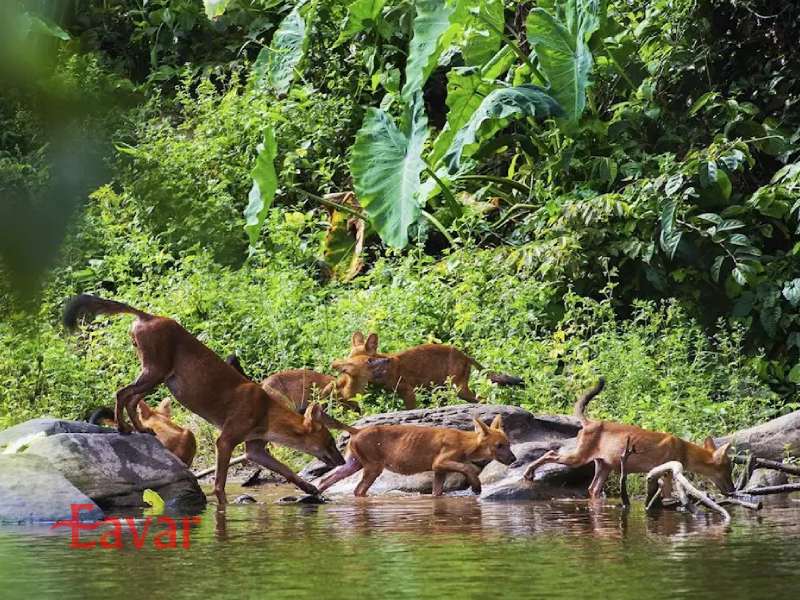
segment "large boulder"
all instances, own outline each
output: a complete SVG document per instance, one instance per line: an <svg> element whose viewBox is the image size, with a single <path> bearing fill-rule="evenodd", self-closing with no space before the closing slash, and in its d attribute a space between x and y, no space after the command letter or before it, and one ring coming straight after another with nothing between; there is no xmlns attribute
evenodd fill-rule
<svg viewBox="0 0 800 600"><path fill-rule="evenodd" d="M474 429L473 417L488 423L497 415L502 415L504 428L512 444L534 441L543 442L560 441L575 437L580 429L580 422L573 417L544 415L535 415L520 407L502 405L465 404L461 405L376 414L361 418L352 425L357 428L382 424L405 424L453 428L467 431ZM306 478L318 477L331 469L320 461L314 460L305 467L300 475ZM349 434L344 433L337 439L337 445L343 450L349 439Z"/></svg>
<svg viewBox="0 0 800 600"><path fill-rule="evenodd" d="M33 439L24 450L24 454L40 456L46 459L72 483L102 507L108 509L143 505L142 492L146 489L152 489L160 495L168 506L179 512L195 513L205 507L205 497L194 476L179 459L165 449L155 437L148 434L134 433L127 435L115 433L100 435L92 433L63 433Z"/></svg>
<svg viewBox="0 0 800 600"><path fill-rule="evenodd" d="M92 500L79 490L44 458L38 456L21 454L0 455L0 523L18 523L51 522L72 519L71 506L78 504L90 505L92 509L80 511L80 520L98 520L103 518L103 512Z"/></svg>
<svg viewBox="0 0 800 600"><path fill-rule="evenodd" d="M776 460L781 460L787 454L794 456L800 456L800 410L788 414L761 424L735 432L727 436L716 440L718 444L730 442L735 446L737 452L748 452L758 457Z"/></svg>
<svg viewBox="0 0 800 600"><path fill-rule="evenodd" d="M178 513L197 513L205 507L206 499L193 474L152 435L136 433L121 435L114 430L76 421L43 418L29 421L0 432L0 450L11 456L24 456L45 461L50 467L49 474L56 473L103 508L109 510L143 505L142 492L146 489L153 489L164 499L168 510Z"/></svg>
<svg viewBox="0 0 800 600"><path fill-rule="evenodd" d="M480 497L482 501L542 500L558 498L586 498L588 490L588 486L594 474L594 468L592 464L573 469L562 465L554 464L542 465L536 472L534 482L525 480L523 476L529 464L540 457L549 450L571 451L577 442L574 438L561 443L550 441L525 443L512 445L512 450L517 458L516 462L509 466L493 461L482 470L480 477L483 489Z"/></svg>

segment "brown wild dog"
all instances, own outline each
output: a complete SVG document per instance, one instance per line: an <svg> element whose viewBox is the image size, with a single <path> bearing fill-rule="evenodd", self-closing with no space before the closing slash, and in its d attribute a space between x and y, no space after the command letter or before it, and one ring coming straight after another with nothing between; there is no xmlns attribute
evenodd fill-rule
<svg viewBox="0 0 800 600"><path fill-rule="evenodd" d="M469 378L472 365L483 370L479 363L455 347L442 344L424 344L393 354L377 353L378 337L374 332L365 339L361 332L354 332L351 341L351 351L348 358L332 362L332 368L348 375L358 383L374 382L391 391L395 392L403 399L406 409L416 409L416 389L443 385L449 381L455 386L459 397L469 402L478 402L478 397L469 389ZM518 377L497 373L488 373L489 379L499 385L520 385L524 382Z"/></svg>
<svg viewBox="0 0 800 600"><path fill-rule="evenodd" d="M163 446L182 461L187 467L191 467L197 449L195 436L191 430L181 427L171 420L171 398L167 397L162 400L156 408L150 408L144 400L140 401L137 408L141 422L145 429L152 430Z"/></svg>
<svg viewBox="0 0 800 600"><path fill-rule="evenodd" d="M196 440L192 431L181 427L171 420L171 398L167 397L154 409L150 408L143 399L136 408L145 431L151 431L163 446L183 462L187 467L191 467L196 451ZM88 420L89 423L112 428L116 428L117 424L114 419L114 411L109 407L101 407L93 412Z"/></svg>
<svg viewBox="0 0 800 600"><path fill-rule="evenodd" d="M490 460L495 459L509 466L517 459L511 450L509 441L503 429L501 416L497 415L490 426L475 418L475 432L468 432L449 428L408 425L376 425L360 429L350 428L351 436L348 446L346 463L325 476L319 483L319 490L323 491L335 483L363 469L364 473L355 491L355 496L365 496L368 490L384 469L405 475L434 471L432 495L442 496L445 477L448 472L458 472L464 474L474 494L479 494L481 490L479 471L472 461Z"/></svg>
<svg viewBox="0 0 800 600"><path fill-rule="evenodd" d="M265 444L270 441L311 454L333 467L345 463L330 433L320 421L321 408L318 404L310 405L303 417L287 407L285 399L276 390L266 390L249 380L225 362L173 319L152 315L122 303L84 294L72 298L65 307L64 325L74 331L82 317L90 318L99 314L131 314L135 316L130 333L140 361L141 371L135 382L119 390L116 395L115 418L118 430L123 433L131 431L123 416L126 410L137 432L145 429L136 410L140 400L164 383L178 402L222 431L216 441L217 458L214 491L220 506L226 503L225 486L231 453L238 444L244 443L247 459L281 475L307 493L316 494L318 490L269 454Z"/></svg>
<svg viewBox="0 0 800 600"><path fill-rule="evenodd" d="M291 369L274 373L262 381L262 387L269 387L276 390L285 396L290 402L290 408L299 412L305 411L309 403L313 400L322 400L333 397L341 404L352 410L360 413L360 406L355 402L351 402L346 399L354 396L357 392L353 391L351 387L351 378L345 374L337 378L308 369ZM323 413L323 418L327 427L338 429L345 429L349 427ZM238 358L234 353L226 357L226 362L235 368L247 378Z"/></svg>
<svg viewBox="0 0 800 600"><path fill-rule="evenodd" d="M585 416L586 405L604 388L605 383L602 377L597 384L578 399L574 408L574 416L580 420L582 427L577 437L577 447L572 453L564 454L551 450L532 463L523 476L529 480L533 480L536 469L543 464L554 462L573 467L582 466L593 461L595 465L595 474L589 488L590 498L598 498L611 471L619 472L621 455L629 444L633 452L626 459L625 471L644 473L668 461L677 461L683 464L686 470L708 478L725 494L734 490L731 472L732 463L727 454L730 443L717 448L711 436L706 439L703 447L683 440L671 434L651 431L632 425L606 421L592 421ZM663 496L668 497L671 493L671 480L665 478Z"/></svg>

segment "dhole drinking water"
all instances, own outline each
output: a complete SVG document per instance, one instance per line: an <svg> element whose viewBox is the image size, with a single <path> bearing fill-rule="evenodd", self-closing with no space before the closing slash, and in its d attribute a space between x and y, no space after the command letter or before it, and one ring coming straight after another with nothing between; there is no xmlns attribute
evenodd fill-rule
<svg viewBox="0 0 800 600"><path fill-rule="evenodd" d="M727 455L728 443L717 449L711 437L707 438L703 447L683 440L671 434L651 431L632 425L606 421L592 421L585 416L586 405L604 388L605 383L602 377L598 383L579 398L574 407L574 416L580 420L582 427L577 437L577 447L572 453L564 454L551 450L532 463L523 476L532 481L536 469L543 464L553 462L573 467L584 465L593 461L595 465L595 474L589 488L589 497L598 498L611 471L619 471L621 455L628 446L634 451L626 458L625 471L644 473L668 461L679 461L687 470L709 478L724 494L734 490L731 472L731 461ZM665 477L663 495L667 498L671 493L671 480Z"/></svg>
<svg viewBox="0 0 800 600"><path fill-rule="evenodd" d="M351 436L348 446L346 463L325 476L320 482L319 489L323 491L335 483L363 469L364 473L355 491L355 496L365 496L368 490L385 468L396 473L407 475L434 470L433 496L442 495L446 473L451 472L463 473L475 494L479 494L481 490L478 468L471 462L495 459L509 466L517 459L511 450L509 441L503 429L501 416L497 415L490 426L475 418L475 432L467 432L449 428L408 425L382 425L370 426L360 429L350 428Z"/></svg>
<svg viewBox="0 0 800 600"><path fill-rule="evenodd" d="M345 463L330 433L320 420L321 408L318 404L310 405L303 417L287 407L285 399L276 391L258 386L226 363L173 319L152 315L122 303L84 294L72 298L64 310L64 325L73 331L82 317L92 317L99 314L131 314L136 316L131 328L131 337L139 358L141 371L135 382L119 390L116 397L115 418L119 432L131 431L122 413L126 410L137 432L145 429L136 410L138 402L163 382L181 404L221 430L216 442L217 458L214 491L220 505L226 504L225 486L231 453L238 444L244 443L247 458L281 475L307 493L317 494L316 488L296 475L286 466L270 455L265 442L270 441L312 454L332 467Z"/></svg>
<svg viewBox="0 0 800 600"><path fill-rule="evenodd" d="M479 398L469 389L469 378L472 365L483 370L479 363L455 347L442 344L425 344L392 354L378 353L378 335L372 332L366 339L361 332L354 332L351 341L351 352L347 358L333 362L332 368L350 376L357 383L374 382L391 391L395 391L404 401L406 410L416 408L416 389L443 385L449 381L455 386L459 397L470 402L477 402ZM522 379L509 375L497 373L488 373L489 379L499 385L522 385Z"/></svg>

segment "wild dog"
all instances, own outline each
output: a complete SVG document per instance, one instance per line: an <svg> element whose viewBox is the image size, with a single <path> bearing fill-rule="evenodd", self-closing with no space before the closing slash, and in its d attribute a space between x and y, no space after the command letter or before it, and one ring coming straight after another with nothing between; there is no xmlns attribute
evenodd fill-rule
<svg viewBox="0 0 800 600"><path fill-rule="evenodd" d="M222 431L216 441L217 458L214 491L220 506L226 503L225 486L231 453L238 444L244 443L247 458L281 475L307 493L316 494L318 490L269 454L265 446L269 440L316 456L331 466L342 465L344 461L330 433L320 421L321 408L318 404L310 405L303 417L286 407L286 401L277 391L260 387L227 364L173 319L150 314L123 303L84 294L72 298L65 307L64 322L67 329L75 330L80 319L102 314L131 314L135 316L130 333L140 361L141 372L133 383L120 389L116 394L115 419L120 433L131 432L123 416L126 410L136 431L145 430L136 409L141 400L163 382L178 402Z"/></svg>
<svg viewBox="0 0 800 600"><path fill-rule="evenodd" d="M154 409L149 407L144 400L139 402L137 409L141 422L146 431L152 432L163 446L182 461L187 467L191 467L196 451L196 439L191 430L181 427L171 420L171 398L167 397ZM117 428L113 409L109 407L100 407L92 412L88 420L89 423L111 428Z"/></svg>
<svg viewBox="0 0 800 600"><path fill-rule="evenodd" d="M524 478L533 480L536 469L543 464L554 462L573 467L577 467L595 461L595 476L589 487L590 498L598 498L611 471L619 471L621 455L629 444L633 451L627 458L625 467L627 472L646 472L668 461L680 461L686 470L708 478L725 494L734 490L731 472L731 461L727 454L730 443L717 448L711 436L706 439L703 447L681 439L671 434L651 431L632 425L606 421L592 421L585 416L586 405L604 388L605 381L601 378L595 386L580 396L574 407L574 416L580 420L582 427L577 437L577 447L572 453L564 454L551 450L532 463L526 470ZM671 481L665 481L664 497L671 495Z"/></svg>
<svg viewBox="0 0 800 600"><path fill-rule="evenodd" d="M144 400L140 401L137 408L141 422L145 429L149 429L153 431L156 437L164 447L181 460L187 467L191 467L197 448L195 436L190 429L181 427L171 420L171 398L167 397L162 400L156 408L150 408Z"/></svg>
<svg viewBox="0 0 800 600"><path fill-rule="evenodd" d="M374 382L391 391L395 391L403 400L406 409L416 408L416 389L443 385L449 381L455 386L459 397L469 402L478 402L478 397L469 389L469 378L472 365L483 370L479 363L455 347L442 344L425 344L392 354L377 353L378 337L374 332L365 339L361 332L355 332L351 339L351 351L347 358L333 362L332 368L346 374L359 383ZM489 379L499 385L522 385L522 379L509 375L497 373L488 373Z"/></svg>
<svg viewBox="0 0 800 600"><path fill-rule="evenodd" d="M354 391L351 385L351 378L345 374L337 378L308 369L291 369L274 373L261 382L262 387L266 386L278 391L290 401L290 408L299 412L304 412L312 400L324 400L328 398L336 398L338 402L350 409L360 413L360 406L355 402L351 402L341 396L349 399L359 392ZM246 377L249 377L244 371L238 358L234 353L226 357L226 362L235 368ZM323 413L328 428L345 429L347 426Z"/></svg>
<svg viewBox="0 0 800 600"><path fill-rule="evenodd" d="M322 492L335 483L363 469L364 473L355 491L355 496L365 496L368 490L384 469L405 475L434 471L432 495L442 496L445 477L448 472L463 473L475 495L481 493L481 486L478 469L471 461L495 459L507 465L512 464L516 459L503 428L501 415L497 415L490 426L474 418L475 432L468 432L448 428L407 425L376 425L360 429L350 428L351 436L348 446L346 463L325 476L320 482L319 488Z"/></svg>

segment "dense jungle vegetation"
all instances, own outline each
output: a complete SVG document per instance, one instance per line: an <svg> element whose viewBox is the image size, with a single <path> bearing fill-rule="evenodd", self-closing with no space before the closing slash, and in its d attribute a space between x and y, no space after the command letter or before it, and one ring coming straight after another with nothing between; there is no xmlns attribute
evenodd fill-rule
<svg viewBox="0 0 800 600"><path fill-rule="evenodd" d="M458 345L488 367L524 377L522 389L500 389L474 373L475 390L485 401L518 404L537 411L567 411L578 391L603 373L610 384L591 412L695 438L740 427L797 408L800 368L800 4L751 0L63 0L59 2L10 0L0 8L0 270L0 427L46 413L79 418L134 378L138 367L123 318L102 319L75 337L65 335L59 319L64 299L77 292L91 292L176 318L221 355L235 351L255 377L301 365L329 372L330 361L346 354L353 330L378 331L385 352L432 340ZM361 402L368 413L400 406L399 399L372 390ZM459 402L450 389L423 396L427 405Z"/></svg>

